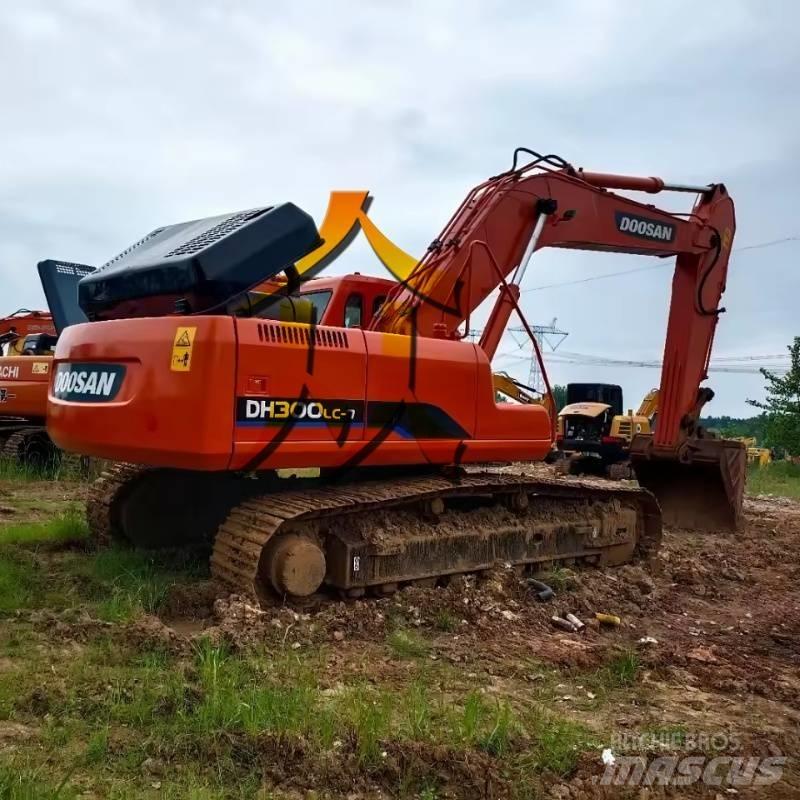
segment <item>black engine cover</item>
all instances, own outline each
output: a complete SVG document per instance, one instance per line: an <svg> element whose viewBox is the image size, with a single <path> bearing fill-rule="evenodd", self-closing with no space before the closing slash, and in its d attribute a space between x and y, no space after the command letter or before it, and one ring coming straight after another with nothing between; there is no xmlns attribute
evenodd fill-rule
<svg viewBox="0 0 800 800"><path fill-rule="evenodd" d="M322 243L312 217L290 202L276 206L259 208L157 228L81 281L78 290L79 303L90 319L131 316L160 315L174 311L176 299L185 301L185 310L194 312L214 309L258 283L283 271Z"/></svg>

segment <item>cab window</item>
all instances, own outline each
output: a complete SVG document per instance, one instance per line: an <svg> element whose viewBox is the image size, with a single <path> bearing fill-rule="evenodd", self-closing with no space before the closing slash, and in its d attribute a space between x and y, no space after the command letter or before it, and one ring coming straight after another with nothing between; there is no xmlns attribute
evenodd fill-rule
<svg viewBox="0 0 800 800"><path fill-rule="evenodd" d="M386 299L386 295L379 295L374 298L372 306L372 315L374 316L380 309Z"/></svg>
<svg viewBox="0 0 800 800"><path fill-rule="evenodd" d="M257 318L281 321L297 321L310 322L310 317L312 312L316 322L321 322L332 294L332 290L319 290L294 294L290 297L281 296L269 297L257 301L258 307L254 314Z"/></svg>
<svg viewBox="0 0 800 800"><path fill-rule="evenodd" d="M344 319L344 327L349 328L360 327L362 322L363 304L362 295L354 293L349 296L345 304Z"/></svg>

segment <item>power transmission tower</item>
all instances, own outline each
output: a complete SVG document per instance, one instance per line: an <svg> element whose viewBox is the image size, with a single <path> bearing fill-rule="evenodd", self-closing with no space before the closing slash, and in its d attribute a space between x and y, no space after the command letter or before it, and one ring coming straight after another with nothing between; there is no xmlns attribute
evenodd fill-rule
<svg viewBox="0 0 800 800"><path fill-rule="evenodd" d="M545 347L554 353L567 336L568 332L559 329L557 325L557 319L553 318L549 325L539 325L535 324L530 326L532 332L539 346L539 350L544 353ZM542 374L536 354L531 346L530 367L528 381L529 387L540 392L544 391L545 387ZM524 327L512 327L507 330L521 348L530 343L527 332ZM520 342L514 334L523 334L525 338Z"/></svg>

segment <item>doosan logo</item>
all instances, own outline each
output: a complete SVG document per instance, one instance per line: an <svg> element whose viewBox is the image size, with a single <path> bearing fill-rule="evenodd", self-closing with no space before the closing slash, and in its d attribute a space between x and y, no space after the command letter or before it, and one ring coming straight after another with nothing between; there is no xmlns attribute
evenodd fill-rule
<svg viewBox="0 0 800 800"><path fill-rule="evenodd" d="M125 373L125 367L121 365L73 364L60 364L57 369L53 386L53 395L58 399L72 401L95 402L103 402L112 400L119 392Z"/></svg>
<svg viewBox="0 0 800 800"><path fill-rule="evenodd" d="M632 215L622 212L615 212L617 229L621 232L640 238L663 242L671 242L675 234L675 225L649 218Z"/></svg>

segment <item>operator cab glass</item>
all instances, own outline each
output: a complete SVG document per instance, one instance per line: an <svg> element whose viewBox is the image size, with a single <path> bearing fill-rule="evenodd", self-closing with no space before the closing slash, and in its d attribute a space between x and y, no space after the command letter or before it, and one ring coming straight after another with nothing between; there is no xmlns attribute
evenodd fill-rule
<svg viewBox="0 0 800 800"><path fill-rule="evenodd" d="M319 322L323 317L332 296L332 290L317 290L319 291L298 292L288 296L277 296L261 300L252 316L262 319L268 319L277 321L311 323L312 321Z"/></svg>
<svg viewBox="0 0 800 800"><path fill-rule="evenodd" d="M362 295L353 292L348 298L346 302L344 316L344 327L351 328L360 327L362 323L363 304Z"/></svg>

